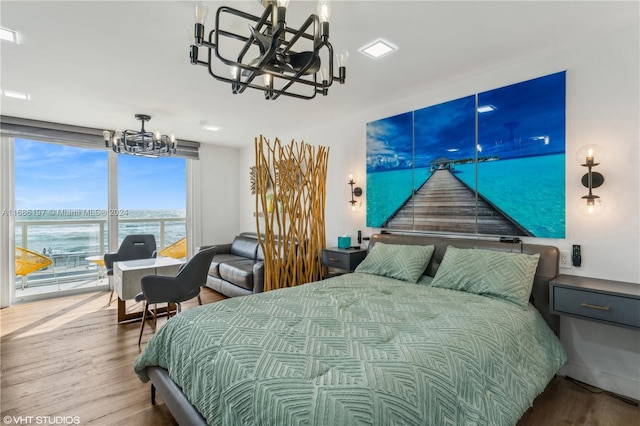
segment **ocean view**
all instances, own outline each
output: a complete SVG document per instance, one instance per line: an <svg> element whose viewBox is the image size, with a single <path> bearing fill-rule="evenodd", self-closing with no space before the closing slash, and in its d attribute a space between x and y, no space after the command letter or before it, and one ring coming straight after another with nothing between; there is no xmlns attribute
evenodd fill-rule
<svg viewBox="0 0 640 426"><path fill-rule="evenodd" d="M86 256L95 255L108 251L107 222L108 215L118 214L120 220L118 234L120 242L128 234L154 234L159 250L161 249L161 221L164 225L164 244L168 246L186 235L186 210L121 210L116 212L103 209L68 209L64 210L50 209L40 210L17 210L11 213L15 216L15 242L17 246L56 258L72 255ZM100 248L102 226L104 247ZM23 232L26 232L26 245L23 237ZM111 251L117 250L116 246Z"/></svg>

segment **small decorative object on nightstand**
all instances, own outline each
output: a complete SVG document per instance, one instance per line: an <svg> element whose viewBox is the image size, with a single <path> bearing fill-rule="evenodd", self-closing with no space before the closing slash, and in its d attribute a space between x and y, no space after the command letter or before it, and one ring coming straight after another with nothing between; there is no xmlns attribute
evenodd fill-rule
<svg viewBox="0 0 640 426"><path fill-rule="evenodd" d="M550 309L552 314L565 315L633 329L640 330L640 285L632 283L565 275L560 275L550 282Z"/></svg>
<svg viewBox="0 0 640 426"><path fill-rule="evenodd" d="M322 264L326 267L343 271L340 273L351 272L365 259L367 253L367 249L355 248L343 248L333 247L331 248L326 248L322 250ZM339 275L334 273L330 275Z"/></svg>

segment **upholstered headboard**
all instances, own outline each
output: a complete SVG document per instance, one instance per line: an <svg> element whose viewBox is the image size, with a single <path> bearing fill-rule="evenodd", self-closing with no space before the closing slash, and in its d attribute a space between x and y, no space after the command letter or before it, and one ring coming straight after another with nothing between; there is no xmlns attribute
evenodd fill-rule
<svg viewBox="0 0 640 426"><path fill-rule="evenodd" d="M435 245L435 251L425 272L426 275L434 276L443 258L445 251L449 245L460 248L473 248L530 254L540 253L540 256L534 280L530 301L538 310L554 333L558 334L559 326L559 316L550 314L549 303L549 282L558 275L559 261L559 251L556 247L542 245L511 243L473 239L468 239L429 235L385 233L386 234L375 234L370 239L369 250L378 242L389 244L427 245Z"/></svg>

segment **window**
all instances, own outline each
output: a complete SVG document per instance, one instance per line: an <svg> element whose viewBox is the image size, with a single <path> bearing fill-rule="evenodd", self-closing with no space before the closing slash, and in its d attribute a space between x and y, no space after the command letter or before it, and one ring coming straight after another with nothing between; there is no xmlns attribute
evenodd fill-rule
<svg viewBox="0 0 640 426"><path fill-rule="evenodd" d="M119 155L118 160L118 205L119 223L118 242L122 241L127 234L155 234L156 242L159 251L185 237L186 237L186 160L182 158L172 157L150 158L125 155Z"/></svg>

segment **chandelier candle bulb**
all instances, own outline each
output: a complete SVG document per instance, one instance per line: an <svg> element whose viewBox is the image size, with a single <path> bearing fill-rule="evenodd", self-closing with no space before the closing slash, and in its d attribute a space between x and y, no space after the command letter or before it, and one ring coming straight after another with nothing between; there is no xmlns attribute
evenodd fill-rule
<svg viewBox="0 0 640 426"><path fill-rule="evenodd" d="M202 45L204 40L204 24L208 12L208 8L206 4L202 2L197 2L195 9L195 17L196 21L194 31L194 37L196 45ZM197 47L195 49L191 48L191 57L192 55L191 63L196 64L197 62L198 52ZM195 53L195 58L193 57Z"/></svg>
<svg viewBox="0 0 640 426"><path fill-rule="evenodd" d="M345 50L343 50L339 52L338 56L339 76L339 80L341 84L345 84L344 83L346 79L346 64L348 60L349 56L349 52Z"/></svg>
<svg viewBox="0 0 640 426"><path fill-rule="evenodd" d="M327 0L319 0L317 6L318 16L321 22L328 22L329 18L330 18L331 8L330 2Z"/></svg>
<svg viewBox="0 0 640 426"><path fill-rule="evenodd" d="M195 8L195 15L196 23L199 24L204 25L208 12L208 7L205 3L200 1L196 3Z"/></svg>

